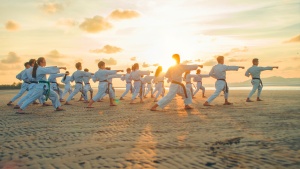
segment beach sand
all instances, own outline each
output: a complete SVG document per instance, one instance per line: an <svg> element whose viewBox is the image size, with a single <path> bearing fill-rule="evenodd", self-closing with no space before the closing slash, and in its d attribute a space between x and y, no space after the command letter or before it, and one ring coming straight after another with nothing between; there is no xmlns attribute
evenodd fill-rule
<svg viewBox="0 0 300 169"><path fill-rule="evenodd" d="M86 103L71 101L72 106L62 106L67 110L63 112L55 112L53 107L42 107L38 105L33 105L26 109L27 114L15 114L15 110L5 104L19 91L15 90L1 90L0 99L1 103L0 112L0 168L198 168L300 168L300 91L263 91L262 96L263 102L246 103L245 99L249 91L231 91L229 100L235 104L231 106L223 106L223 96L217 97L211 108L202 106L205 100L200 97L200 91L193 101L193 110L183 110L183 100L178 96L163 110L153 112L148 109L154 104L152 99L147 98L143 104L138 103L130 105L130 95L128 94L124 101L118 101L118 106L110 107L107 96L103 102L94 104L94 109L85 109ZM210 96L213 91L207 91L206 95ZM118 97L123 90L117 90Z"/></svg>

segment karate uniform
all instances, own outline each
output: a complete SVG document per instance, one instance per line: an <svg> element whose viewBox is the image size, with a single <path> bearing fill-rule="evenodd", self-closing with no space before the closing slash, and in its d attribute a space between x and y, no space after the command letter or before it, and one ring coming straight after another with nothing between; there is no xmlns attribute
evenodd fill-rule
<svg viewBox="0 0 300 169"><path fill-rule="evenodd" d="M132 83L132 79L130 78L130 74L126 73L128 74L123 75L121 78L122 81L126 81L126 89L125 91L121 96L122 99L130 90L132 94L133 90Z"/></svg>
<svg viewBox="0 0 300 169"><path fill-rule="evenodd" d="M205 88L202 84L202 78L206 78L211 76L208 75L196 74L196 75L193 79L194 82L197 82L197 86L195 87L197 87L194 93L193 92L193 96L196 95L197 92L201 89L204 96L205 90Z"/></svg>
<svg viewBox="0 0 300 169"><path fill-rule="evenodd" d="M209 103L213 101L221 92L222 90L224 93L224 98L227 99L228 99L228 88L226 80L226 71L237 71L239 68L239 66L229 66L221 64L216 64L218 65L213 66L209 74L209 75L218 80L215 82L215 86L216 90L208 99L207 102Z"/></svg>
<svg viewBox="0 0 300 169"><path fill-rule="evenodd" d="M182 74L187 71L192 70L194 70L198 68L198 65L187 65L177 64L177 65L170 67L164 76L172 80L171 84L169 88L169 91L166 96L159 100L157 103L159 107L164 108L168 103L172 101L172 100L176 95L177 94L183 97L185 105L191 104L192 102L192 97L190 91L185 89L185 86L181 83L182 81ZM186 93L184 92L185 90L186 92Z"/></svg>
<svg viewBox="0 0 300 169"><path fill-rule="evenodd" d="M56 79L58 77L62 77L66 74L62 73L58 73L60 74L50 74L49 78L48 76L48 80L50 83L50 88L54 91L59 95L59 96L60 101L63 97L62 98L63 91L60 89Z"/></svg>
<svg viewBox="0 0 300 169"><path fill-rule="evenodd" d="M136 70L134 71L132 71L130 75L130 77L133 81L134 79L134 91L132 95L132 100L133 100L138 96L136 95L140 94L140 98L144 97L142 95L142 85L141 76L144 75L150 75L150 71L146 71Z"/></svg>
<svg viewBox="0 0 300 169"><path fill-rule="evenodd" d="M63 99L66 94L67 93L69 92L69 96L71 94L73 90L72 90L70 82L71 82L71 76L66 76L65 80L64 77L62 78L61 82L65 84L64 91L62 95L62 97Z"/></svg>
<svg viewBox="0 0 300 169"><path fill-rule="evenodd" d="M154 78L154 76L147 76L149 75L145 76L143 79L145 80L143 80L145 84L145 89L144 96L146 96L150 91L151 95L153 94L152 81Z"/></svg>
<svg viewBox="0 0 300 169"><path fill-rule="evenodd" d="M104 92L108 92L110 98L114 98L114 94L113 90L108 90L109 84L108 80L109 76L109 75L113 75L117 73L117 71L115 70L111 70L99 69L94 75L92 78L94 82L100 81L99 82L98 87L98 91L96 95L92 98L93 101L97 101L106 93Z"/></svg>
<svg viewBox="0 0 300 169"><path fill-rule="evenodd" d="M155 97L155 100L158 100L156 99L160 96L159 95L163 94L162 95L163 98L164 84L165 73L161 72L158 76L154 78L154 83L156 83L156 88L154 89L158 91Z"/></svg>
<svg viewBox="0 0 300 169"><path fill-rule="evenodd" d="M25 69L22 71L17 75L16 76L17 79L22 80L23 80L23 83L22 83L20 91L11 99L11 102L13 102L23 95L25 92L29 90L29 86L30 82L29 82L28 78L23 79L22 76L25 72L27 69ZM23 77L25 77L24 75Z"/></svg>
<svg viewBox="0 0 300 169"><path fill-rule="evenodd" d="M90 82L89 82L92 77L92 75L91 75L87 77L83 77L83 81L85 85L84 88L84 93L86 93L85 97L84 95L84 100L88 100L88 95L87 94L89 90L91 95L92 95L93 91L92 86L91 88Z"/></svg>
<svg viewBox="0 0 300 169"><path fill-rule="evenodd" d="M254 65L248 69L245 74L245 76L249 77L251 74L252 79L251 84L252 82L253 87L251 91L248 96L249 100L251 97L256 91L258 89L257 97L260 97L261 92L263 87L262 82L260 78L261 71L269 70L273 70L273 67L259 67L255 65Z"/></svg>
<svg viewBox="0 0 300 169"><path fill-rule="evenodd" d="M35 85L33 91L32 95L19 107L23 110L27 108L27 106L35 100L39 98L43 95L46 95L48 90L49 94L49 98L52 102L52 104L54 108L59 108L57 107L61 106L60 102L58 98L58 95L50 88L50 84L45 83L42 81L46 81L46 74L54 74L59 73L59 68L55 66L51 67L40 67L39 65L36 71L36 81L38 81L38 84Z"/></svg>
<svg viewBox="0 0 300 169"><path fill-rule="evenodd" d="M111 98L115 99L115 89L113 87L112 79L115 78L120 78L123 76L120 74L115 74L113 75L108 75L107 79L108 83L108 87L107 91L102 95L104 96L101 96L100 100L106 96L107 94L112 93L108 96ZM110 92L111 91L113 92Z"/></svg>
<svg viewBox="0 0 300 169"><path fill-rule="evenodd" d="M82 92L82 96L88 95L87 94L83 89L83 77L86 77L91 76L91 73L82 71L80 70L78 70L76 71L72 74L70 81L71 79L71 82L75 81L76 84L75 87L74 91L70 94L66 101L67 102L69 102L78 92Z"/></svg>
<svg viewBox="0 0 300 169"><path fill-rule="evenodd" d="M193 85L191 81L191 79L197 76L196 74L187 74L185 79L183 79L186 83L186 88L188 91L189 89L192 95L193 93L193 89L192 85Z"/></svg>

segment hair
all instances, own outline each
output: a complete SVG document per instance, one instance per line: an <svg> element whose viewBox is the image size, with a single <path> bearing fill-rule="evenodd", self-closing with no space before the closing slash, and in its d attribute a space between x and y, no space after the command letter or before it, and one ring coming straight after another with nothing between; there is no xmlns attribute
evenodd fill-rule
<svg viewBox="0 0 300 169"><path fill-rule="evenodd" d="M132 68L127 68L126 70L127 72L132 70L130 69Z"/></svg>
<svg viewBox="0 0 300 169"><path fill-rule="evenodd" d="M36 60L37 59L30 59L29 62L30 66L33 64L35 64Z"/></svg>
<svg viewBox="0 0 300 169"><path fill-rule="evenodd" d="M174 54L173 53L172 58L176 60L176 63L180 63L180 55L178 54Z"/></svg>
<svg viewBox="0 0 300 169"><path fill-rule="evenodd" d="M260 59L256 58L254 58L252 61L253 65L254 63L255 62L256 62Z"/></svg>
<svg viewBox="0 0 300 169"><path fill-rule="evenodd" d="M69 71L66 71L65 75L63 79L64 82L68 73L69 75Z"/></svg>
<svg viewBox="0 0 300 169"><path fill-rule="evenodd" d="M87 72L90 70L86 68L85 67L84 71Z"/></svg>
<svg viewBox="0 0 300 169"><path fill-rule="evenodd" d="M78 70L79 68L80 67L82 66L81 62L77 62L75 65L75 66Z"/></svg>
<svg viewBox="0 0 300 169"><path fill-rule="evenodd" d="M39 57L35 63L35 64L33 68L32 75L33 78L36 78L36 73L37 69L41 62L45 60L45 58L43 57Z"/></svg>
<svg viewBox="0 0 300 169"><path fill-rule="evenodd" d="M222 61L220 60L224 60L224 56L218 56L217 59L218 63L219 63Z"/></svg>
<svg viewBox="0 0 300 169"><path fill-rule="evenodd" d="M135 63L132 67L133 72L134 71L138 69L139 68L139 64L137 63Z"/></svg>
<svg viewBox="0 0 300 169"><path fill-rule="evenodd" d="M25 62L24 65L26 68L26 65L30 65L29 62Z"/></svg>
<svg viewBox="0 0 300 169"><path fill-rule="evenodd" d="M197 69L196 74L200 74L201 70L202 69Z"/></svg>
<svg viewBox="0 0 300 169"><path fill-rule="evenodd" d="M185 80L187 75L190 74L190 71L186 71L184 75L184 80Z"/></svg>
<svg viewBox="0 0 300 169"><path fill-rule="evenodd" d="M162 71L162 66L158 66L155 72L155 77L159 77L158 76Z"/></svg>
<svg viewBox="0 0 300 169"><path fill-rule="evenodd" d="M102 68L100 67L105 66L105 62L101 61L98 63L98 68Z"/></svg>
<svg viewBox="0 0 300 169"><path fill-rule="evenodd" d="M106 70L111 70L111 67L105 67Z"/></svg>

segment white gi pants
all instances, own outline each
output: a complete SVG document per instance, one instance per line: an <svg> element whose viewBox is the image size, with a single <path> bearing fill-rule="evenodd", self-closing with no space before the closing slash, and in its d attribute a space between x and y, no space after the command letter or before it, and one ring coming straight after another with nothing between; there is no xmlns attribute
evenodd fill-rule
<svg viewBox="0 0 300 169"><path fill-rule="evenodd" d="M72 89L70 84L66 84L64 88L63 95L62 93L62 97L63 99L67 92L68 93L69 91L69 96L71 94L73 90Z"/></svg>
<svg viewBox="0 0 300 169"><path fill-rule="evenodd" d="M85 90L84 92L82 84L78 83L76 83L74 91L70 94L66 101L67 102L69 102L78 92L82 92L84 96L85 94L86 96Z"/></svg>
<svg viewBox="0 0 300 169"><path fill-rule="evenodd" d="M196 94L201 88L202 92L203 96L205 92L205 88L206 87L202 86L202 82L197 82L197 88L194 93L193 95L197 95Z"/></svg>
<svg viewBox="0 0 300 169"><path fill-rule="evenodd" d="M228 96L229 90L226 94L226 82L222 80L218 80L215 82L215 86L216 90L207 100L208 103L211 103L221 92L222 90L224 93L224 98L227 99L228 99Z"/></svg>
<svg viewBox="0 0 300 169"><path fill-rule="evenodd" d="M260 97L261 91L262 93L262 88L263 88L260 83L260 80L258 79L252 79L251 84L252 82L253 87L251 91L248 96L249 100L251 97L256 91L258 89L257 97Z"/></svg>
<svg viewBox="0 0 300 169"><path fill-rule="evenodd" d="M14 96L11 100L11 102L13 102L23 95L25 92L29 90L29 88L28 90L29 84L24 82L23 83L21 86L21 87L20 91L17 93L18 94Z"/></svg>
<svg viewBox="0 0 300 169"><path fill-rule="evenodd" d="M122 98L131 90L132 93L132 84L130 83L126 83L126 88L125 92L121 95Z"/></svg>

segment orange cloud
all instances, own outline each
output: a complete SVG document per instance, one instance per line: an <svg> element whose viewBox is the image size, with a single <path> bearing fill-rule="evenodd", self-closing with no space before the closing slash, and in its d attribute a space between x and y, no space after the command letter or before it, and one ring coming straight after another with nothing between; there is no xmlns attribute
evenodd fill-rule
<svg viewBox="0 0 300 169"><path fill-rule="evenodd" d="M157 63L153 64L153 66L160 66L158 65L160 64Z"/></svg>
<svg viewBox="0 0 300 169"><path fill-rule="evenodd" d="M217 64L217 63L216 59L211 59L206 61L202 64L205 66L212 66Z"/></svg>
<svg viewBox="0 0 300 169"><path fill-rule="evenodd" d="M249 50L247 49L249 48L245 47L241 49L237 48L235 48L231 49L231 51L224 53L223 56L227 56L240 52L246 52Z"/></svg>
<svg viewBox="0 0 300 169"><path fill-rule="evenodd" d="M232 62L244 62L248 60L246 59L241 59L231 58L227 61Z"/></svg>
<svg viewBox="0 0 300 169"><path fill-rule="evenodd" d="M50 51L47 55L46 53L46 57L53 58L61 58L65 57L65 56L61 54L56 50L54 50Z"/></svg>
<svg viewBox="0 0 300 169"><path fill-rule="evenodd" d="M95 53L103 53L110 54L117 53L122 51L122 49L118 47L109 45L106 45L100 49L90 50L90 52Z"/></svg>
<svg viewBox="0 0 300 169"><path fill-rule="evenodd" d="M58 3L44 3L41 7L42 10L46 13L51 14L56 13L63 10L63 5Z"/></svg>
<svg viewBox="0 0 300 169"><path fill-rule="evenodd" d="M112 58L107 59L103 58L102 60L100 59L95 60L96 64L97 63L101 61L105 62L106 65L117 65L117 60L116 60Z"/></svg>
<svg viewBox="0 0 300 169"><path fill-rule="evenodd" d="M132 61L136 61L136 57L131 57L130 60Z"/></svg>
<svg viewBox="0 0 300 169"><path fill-rule="evenodd" d="M150 66L150 65L144 62L143 61L142 67L146 68Z"/></svg>
<svg viewBox="0 0 300 169"><path fill-rule="evenodd" d="M196 59L195 62L200 62L201 60L200 59Z"/></svg>
<svg viewBox="0 0 300 169"><path fill-rule="evenodd" d="M9 21L5 24L5 28L10 31L15 31L19 29L20 27L21 26L17 23L11 20Z"/></svg>
<svg viewBox="0 0 300 169"><path fill-rule="evenodd" d="M9 52L7 57L6 58L1 60L1 63L10 64L17 63L21 61L21 58L18 56L17 55L15 52Z"/></svg>
<svg viewBox="0 0 300 169"><path fill-rule="evenodd" d="M183 64L187 64L192 63L194 62L191 60L185 60L181 63Z"/></svg>
<svg viewBox="0 0 300 169"><path fill-rule="evenodd" d="M83 30L90 33L95 33L110 29L112 28L112 25L108 22L101 16L95 16L92 18L86 18L84 22L81 23L79 27Z"/></svg>
<svg viewBox="0 0 300 169"><path fill-rule="evenodd" d="M122 10L116 9L118 10L114 10L109 16L110 18L119 20L122 19L133 19L131 18L139 17L140 14L137 12L133 10Z"/></svg>
<svg viewBox="0 0 300 169"><path fill-rule="evenodd" d="M300 42L300 35L297 36L290 39L291 40L284 41L284 43L291 43Z"/></svg>

